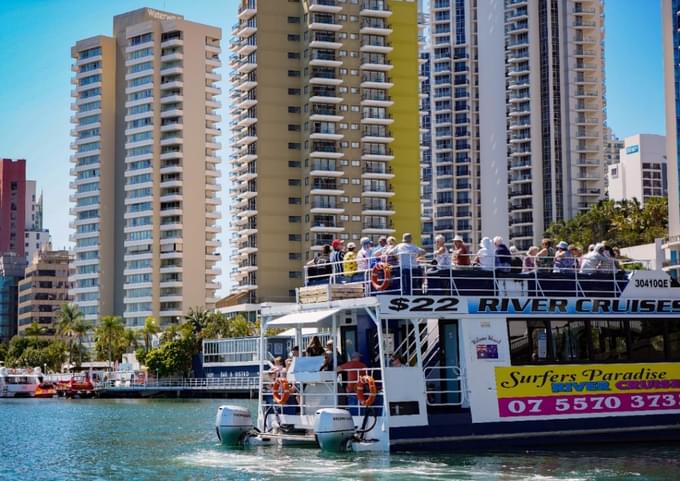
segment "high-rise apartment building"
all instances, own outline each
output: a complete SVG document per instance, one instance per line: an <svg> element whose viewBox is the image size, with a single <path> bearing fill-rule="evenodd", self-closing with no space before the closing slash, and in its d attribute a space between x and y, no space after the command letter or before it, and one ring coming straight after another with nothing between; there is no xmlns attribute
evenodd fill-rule
<svg viewBox="0 0 680 481"><path fill-rule="evenodd" d="M129 326L139 326L147 316L154 315L163 324L175 322L191 307L213 307L216 300L219 253L219 159L219 86L220 28L189 22L179 15L144 8L114 17L112 37L99 36L81 40L72 48L74 96L72 175L75 255L72 281L74 301L89 319L111 314L122 315Z"/></svg>
<svg viewBox="0 0 680 481"><path fill-rule="evenodd" d="M7 341L17 334L18 318L18 283L24 278L24 271L27 264L26 260L23 256L12 253L0 254L0 341Z"/></svg>
<svg viewBox="0 0 680 481"><path fill-rule="evenodd" d="M51 237L49 231L43 227L43 200L42 193L38 194L37 189L36 181L31 180L27 180L25 191L25 220L24 243L24 253L28 262L31 262L36 252L47 248L51 241Z"/></svg>
<svg viewBox="0 0 680 481"><path fill-rule="evenodd" d="M680 165L680 153L678 147L680 136L680 0L662 0L661 14L663 27L665 103L666 123L666 147L668 178L668 188L669 236L664 246L670 259L669 266L665 268L676 280L680 278L680 191L678 186Z"/></svg>
<svg viewBox="0 0 680 481"><path fill-rule="evenodd" d="M42 250L37 252L25 270L24 278L18 284L18 333L22 332L34 322L48 330L48 332L54 333L57 320L57 313L63 304L69 302L68 283L70 259L69 252L64 250L55 251L47 250Z"/></svg>
<svg viewBox="0 0 680 481"><path fill-rule="evenodd" d="M626 199L628 200L637 199L642 206L650 197L667 197L668 191L666 140L664 136L651 134L637 134L624 138L624 145L619 155L619 162L608 166L608 198L617 201Z"/></svg>
<svg viewBox="0 0 680 481"><path fill-rule="evenodd" d="M22 159L15 160L9 159L3 159L0 163L0 255L7 253L13 253L19 256L25 256L24 245L25 215L26 205L25 201L26 191L26 161Z"/></svg>
<svg viewBox="0 0 680 481"><path fill-rule="evenodd" d="M280 0L241 0L234 35L238 40L232 46L233 157L232 170L233 290L245 303L294 300L294 288L301 285L303 265L309 257L336 238L357 242L362 236L400 235L409 231L418 240L421 220L419 159L418 46L417 3L411 0L307 0L284 2Z"/></svg>
<svg viewBox="0 0 680 481"><path fill-rule="evenodd" d="M603 8L601 0L509 0L503 1L451 0L432 0L430 33L432 53L431 117L433 172L434 232L450 237L455 233L476 244L482 235L502 234L522 250L537 241L552 222L574 216L602 198L604 185L604 133Z"/></svg>

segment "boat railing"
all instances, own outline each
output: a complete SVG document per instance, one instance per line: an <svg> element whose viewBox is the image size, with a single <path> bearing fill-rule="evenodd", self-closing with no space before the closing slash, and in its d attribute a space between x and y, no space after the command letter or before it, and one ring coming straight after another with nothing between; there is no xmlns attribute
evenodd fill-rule
<svg viewBox="0 0 680 481"><path fill-rule="evenodd" d="M328 286L329 296L334 288L342 291L345 298L350 290L354 297L389 295L467 296L562 297L615 297L620 295L628 283L628 273L613 259L593 269L576 264L565 267L556 265L553 257L534 258L534 267L505 264L499 266L494 257L493 266L487 268L476 265L438 265L426 256L415 258L408 255L395 256L382 256L366 258L357 262L356 269L345 261L319 263L305 266L305 287L298 289L298 302L305 303L307 298L316 300L319 295L305 296L309 292L316 293L315 286Z"/></svg>
<svg viewBox="0 0 680 481"><path fill-rule="evenodd" d="M340 371L321 371L317 374L293 376L279 373L264 373L262 383L262 401L261 405L265 410L272 408L277 414L300 415L312 415L320 408L337 408L349 410L353 415L362 416L370 409L375 410L382 410L383 402L382 368L361 368L359 369L347 369ZM360 399L362 395L357 393L357 379L363 376L369 376L375 383L375 397L370 406L364 406ZM272 392L279 378L287 378L289 390L286 402L282 404L275 401ZM367 399L370 395L369 388L365 388L363 395Z"/></svg>
<svg viewBox="0 0 680 481"><path fill-rule="evenodd" d="M465 402L465 396L464 377L461 369L457 366L432 366L424 369L426 385L426 394L428 406L462 406Z"/></svg>

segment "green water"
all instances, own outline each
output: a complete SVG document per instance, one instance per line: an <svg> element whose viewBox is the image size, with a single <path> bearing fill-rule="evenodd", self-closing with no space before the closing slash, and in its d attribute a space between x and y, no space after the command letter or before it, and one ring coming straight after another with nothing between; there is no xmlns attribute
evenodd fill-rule
<svg viewBox="0 0 680 481"><path fill-rule="evenodd" d="M245 401L203 400L0 400L0 480L61 481L93 480L158 481L256 480L265 479L290 480L457 480L502 481L529 480L543 481L620 480L680 480L680 445L670 446L629 445L608 449L541 452L533 451L471 455L350 454L332 455L309 449L286 449L270 448L231 450L218 445L214 432L214 417L218 404L249 403Z"/></svg>

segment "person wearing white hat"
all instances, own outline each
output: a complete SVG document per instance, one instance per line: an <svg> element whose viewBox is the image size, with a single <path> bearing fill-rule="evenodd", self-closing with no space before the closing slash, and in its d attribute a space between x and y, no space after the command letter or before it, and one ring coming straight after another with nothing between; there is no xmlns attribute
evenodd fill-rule
<svg viewBox="0 0 680 481"><path fill-rule="evenodd" d="M439 269L449 269L451 266L451 258L448 249L445 244L445 237L440 234L435 237L435 248L433 257L435 265Z"/></svg>
<svg viewBox="0 0 680 481"><path fill-rule="evenodd" d="M598 271L604 272L609 270L612 264L611 259L604 255L604 246L601 242L594 246L594 250L589 252L582 257L580 272L583 273L592 273Z"/></svg>
<svg viewBox="0 0 680 481"><path fill-rule="evenodd" d="M362 237L360 241L360 245L361 247L357 255L357 264L359 272L364 272L368 271L369 267L370 259L372 255L371 242L368 237Z"/></svg>
<svg viewBox="0 0 680 481"><path fill-rule="evenodd" d="M492 240L488 237L483 237L480 243L480 248L477 253L477 255L473 263L479 267L484 270L489 270L489 271L494 269L494 264L493 245Z"/></svg>
<svg viewBox="0 0 680 481"><path fill-rule="evenodd" d="M354 281L353 277L357 272L357 260L356 245L352 242L347 243L347 251L344 256L343 263L343 271L346 282Z"/></svg>
<svg viewBox="0 0 680 481"><path fill-rule="evenodd" d="M455 235L453 239L453 264L456 266L470 266L470 257L469 252L462 237L459 235Z"/></svg>

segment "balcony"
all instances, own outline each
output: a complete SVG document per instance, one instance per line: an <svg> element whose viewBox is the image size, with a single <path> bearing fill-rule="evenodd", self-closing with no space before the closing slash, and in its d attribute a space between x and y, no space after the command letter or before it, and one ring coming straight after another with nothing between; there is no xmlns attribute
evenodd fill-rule
<svg viewBox="0 0 680 481"><path fill-rule="evenodd" d="M334 104L341 103L343 99L339 97L337 92L335 88L312 87L310 95L309 101L313 103L330 103Z"/></svg>
<svg viewBox="0 0 680 481"><path fill-rule="evenodd" d="M362 153L361 160L370 161L390 161L394 159L394 156L392 151L384 145L379 146L385 148L377 148L378 146L374 148L363 147Z"/></svg>
<svg viewBox="0 0 680 481"><path fill-rule="evenodd" d="M366 0L362 2L360 13L361 16L386 18L391 16L392 12L388 9L386 0Z"/></svg>
<svg viewBox="0 0 680 481"><path fill-rule="evenodd" d="M309 64L312 67L318 66L325 67L338 67L342 65L342 61L337 58L334 51L325 51L313 50L312 53Z"/></svg>
<svg viewBox="0 0 680 481"><path fill-rule="evenodd" d="M311 108L310 117L310 121L320 121L337 122L343 120L344 117L338 113L335 105L331 104L328 105L312 104Z"/></svg>
<svg viewBox="0 0 680 481"><path fill-rule="evenodd" d="M309 48L319 48L336 50L342 48L342 42L337 41L336 37L334 33L322 32L312 32L312 38L310 39Z"/></svg>
<svg viewBox="0 0 680 481"><path fill-rule="evenodd" d="M340 188L340 186L335 178L324 179L314 178L311 187L310 194L315 195L341 195L345 192Z"/></svg>
<svg viewBox="0 0 680 481"><path fill-rule="evenodd" d="M242 21L246 21L256 15L257 12L255 0L248 0L243 7L239 9L238 15L238 19Z"/></svg>
<svg viewBox="0 0 680 481"><path fill-rule="evenodd" d="M336 22L334 15L328 14L314 13L310 15L310 20L309 29L313 31L315 30L330 31L338 31L342 29L342 24Z"/></svg>
<svg viewBox="0 0 680 481"><path fill-rule="evenodd" d="M341 11L342 7L337 4L336 0L310 0L309 5L309 12L333 13L337 13Z"/></svg>
<svg viewBox="0 0 680 481"><path fill-rule="evenodd" d="M312 197L312 201L311 206L310 213L315 214L340 214L344 213L343 203L339 201L334 197L325 197L325 198Z"/></svg>

